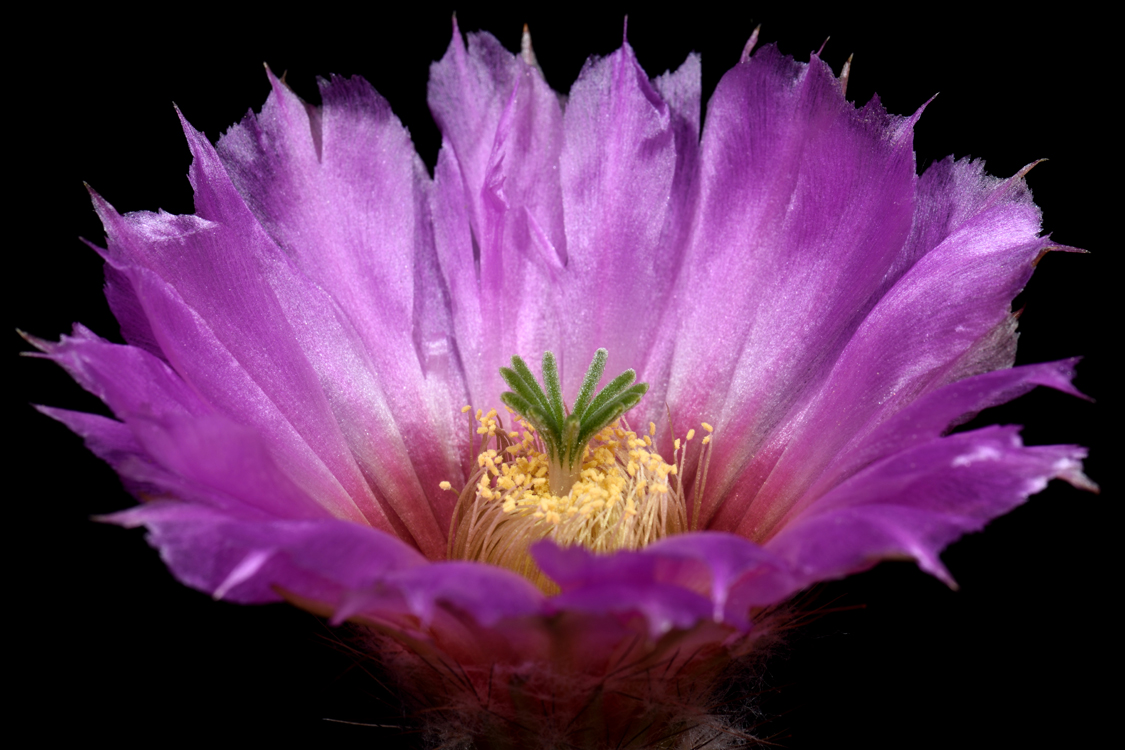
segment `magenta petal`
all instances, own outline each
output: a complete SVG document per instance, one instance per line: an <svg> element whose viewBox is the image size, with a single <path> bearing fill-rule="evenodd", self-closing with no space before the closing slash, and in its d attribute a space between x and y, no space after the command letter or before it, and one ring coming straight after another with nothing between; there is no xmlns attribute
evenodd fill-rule
<svg viewBox="0 0 1125 750"><path fill-rule="evenodd" d="M445 138L435 174L435 234L442 270L451 292L454 321L474 402L492 404L503 389L496 372L514 352L536 359L547 347L557 351L565 389L576 387L596 347L609 347L613 369L649 367L659 379L666 371L671 342L666 340L655 362L648 364L662 315L640 312L671 294L694 201L697 166L700 83L699 59L691 56L681 69L650 82L627 45L609 57L587 66L569 95L565 118L538 70L505 50L488 34L469 34L467 49L456 33L446 54L432 69L429 102ZM573 317L575 325L559 328L562 317ZM561 315L577 309L587 310L581 316Z"/></svg>
<svg viewBox="0 0 1125 750"><path fill-rule="evenodd" d="M788 426L783 440L776 440L759 455L757 473L772 472L747 510L739 513L739 532L763 535L798 498L805 496L819 469L834 459L845 445L932 389L963 377L1010 365L1014 352L1014 321L1009 322L1009 303L1030 277L1033 261L1049 242L1038 237L1039 214L1020 178L1004 181L984 176L978 163L942 163L929 170L947 175L937 196L930 179L928 191L921 191L919 211L932 212L939 199L948 215L947 234L896 281L865 319L841 355L816 400ZM955 210L958 200L973 204L971 209ZM903 340L916 342L912 347L902 347ZM785 456L774 459L783 444Z"/></svg>
<svg viewBox="0 0 1125 750"><path fill-rule="evenodd" d="M551 600L552 606L561 611L574 611L599 614L612 613L626 615L638 613L644 616L648 624L650 636L655 639L674 628L688 629L711 614L710 602L703 596L682 587L658 582L631 582L602 582L558 595Z"/></svg>
<svg viewBox="0 0 1125 750"><path fill-rule="evenodd" d="M683 573L678 566L665 564L658 556L641 552L621 551L609 556L596 556L580 547L560 548L550 542L539 542L531 549L536 561L544 572L556 580L563 592L551 599L552 606L559 611L571 610L593 613L641 614L647 620L650 636L658 637L672 628L688 628L712 615L712 606L707 597L674 581L668 582L665 577Z"/></svg>
<svg viewBox="0 0 1125 750"><path fill-rule="evenodd" d="M118 323L122 335L128 343L163 359L164 355L139 298L128 276L107 263L104 267L105 279L105 293L107 301ZM107 252L103 249L93 246L102 256Z"/></svg>
<svg viewBox="0 0 1125 750"><path fill-rule="evenodd" d="M386 102L362 78L321 81L322 108L314 111L271 74L272 91L259 115L248 114L241 123L230 129L216 145L217 154L236 189L268 234L303 273L333 296L374 353L389 331L409 343L408 331L413 313L413 260L427 240L424 223L427 181L407 133Z"/></svg>
<svg viewBox="0 0 1125 750"><path fill-rule="evenodd" d="M923 569L951 584L952 580L937 555L945 546L967 532L980 530L990 520L1007 512L1041 490L1052 477L1082 482L1081 462L1086 450L1072 446L1023 446L1014 427L991 427L930 441L886 458L858 473L808 507L763 546L791 564L806 583L847 575L889 558L914 558Z"/></svg>
<svg viewBox="0 0 1125 750"><path fill-rule="evenodd" d="M192 417L133 417L125 424L96 415L39 407L40 411L62 422L84 439L90 450L114 467L132 493L145 501L167 498L196 503L244 517L306 519L324 518L328 513L300 491L276 465L256 433L218 416Z"/></svg>
<svg viewBox="0 0 1125 750"><path fill-rule="evenodd" d="M194 217L146 214L118 215L95 195L95 203L107 228L109 261L128 276L144 306L162 349L177 376L212 409L257 430L267 439L277 460L304 491L338 516L390 525L349 455L308 358L298 350L272 290L258 282L259 273L251 269L256 253L232 253L240 239L223 226ZM232 280L241 280L243 289L233 288ZM333 329L325 325L324 335Z"/></svg>
<svg viewBox="0 0 1125 750"><path fill-rule="evenodd" d="M561 109L556 98L538 70L507 50L489 33L469 33L465 44L455 23L451 42L443 58L431 66L428 102L442 134L456 155L466 189L473 232L480 242L488 241L486 204L498 198L503 202L514 199L509 207L527 206L561 260L566 258L557 177L552 180L541 172L556 162L561 144ZM512 178L516 184L506 184Z"/></svg>
<svg viewBox="0 0 1125 750"><path fill-rule="evenodd" d="M149 455L175 473L201 486L213 489L276 517L292 519L323 518L330 515L293 483L277 465L267 446L257 432L235 423L220 414L195 418L171 417L160 419L137 418L129 421L129 426Z"/></svg>
<svg viewBox="0 0 1125 750"><path fill-rule="evenodd" d="M450 148L454 151L466 190L462 199L468 203L472 231L480 238L482 225L479 191L484 184L497 127L503 111L510 99L520 68L516 56L506 50L490 33L470 33L464 41L454 19L453 34L443 59L431 65L427 99L435 120Z"/></svg>
<svg viewBox="0 0 1125 750"><path fill-rule="evenodd" d="M125 424L98 417L59 410L43 409L84 437L92 450L115 466L139 498L172 497L245 512L254 509L285 518L322 518L327 512L303 493L279 467L258 433L214 412L196 396L165 362L138 348L108 343L78 325L75 334L56 343L36 341L48 356L68 370L83 386L103 399Z"/></svg>
<svg viewBox="0 0 1125 750"><path fill-rule="evenodd" d="M472 403L495 406L503 387L497 370L515 353L537 358L548 348L556 347L561 333L553 288L568 261L558 174L559 153L562 146L562 112L557 98L536 68L505 50L491 34L469 34L467 49L455 25L453 38L443 59L432 66L428 101L443 135L443 151L453 151L440 159L436 176L438 194L447 201L464 204L470 236L443 239L443 217L436 216L439 253L449 286L456 287L452 299L456 330L469 334L461 343ZM463 259L467 243L474 243L474 266L450 265L449 241ZM474 303L464 276L456 279L452 274L467 273L478 282L478 296ZM455 177L441 172L456 166L462 183L458 191ZM473 316L467 324L456 319L461 314ZM474 328L479 314L481 329Z"/></svg>
<svg viewBox="0 0 1125 750"><path fill-rule="evenodd" d="M650 82L628 43L611 55L588 63L571 89L563 119L565 139L559 162L568 253L564 299L572 323L563 330L565 355L560 363L564 393L576 393L589 363L598 347L609 349L609 373L634 368L644 380L664 374L666 362L648 363L657 333L664 324L665 300L671 298L694 208L698 153L701 71L699 56L690 55L680 69ZM646 400L644 421L662 413L662 392L655 392Z"/></svg>
<svg viewBox="0 0 1125 750"><path fill-rule="evenodd" d="M145 525L149 530L149 542L160 549L164 560L182 582L220 598L243 603L277 601L281 592L335 609L337 621L368 612L379 618L407 612L428 625L438 606L454 606L487 627L501 618L541 614L545 597L528 581L512 572L482 564L459 562L430 564L420 554L393 536L356 524L330 519L311 521L247 518L185 503L155 503L114 514L105 519L126 526Z"/></svg>
<svg viewBox="0 0 1125 750"><path fill-rule="evenodd" d="M197 303L202 304L225 350L240 352L239 365L258 383L264 383L257 407L262 408L261 395L281 405L281 411L372 524L408 537L431 557L439 557L445 546L445 528L427 497L440 494L432 488L423 488L402 435L394 427L394 411L382 396L374 364L355 329L338 304L296 270L263 231L234 188L212 144L185 122L184 128L194 155L191 176L199 215L216 221L232 242L242 240L243 253L236 257L203 243L201 256L235 273L244 272L249 264L265 267L269 284L252 283L239 290L246 298L238 301L214 296L212 270L198 261L181 277ZM228 403L227 409L239 409L238 403ZM228 388L221 381L210 385Z"/></svg>
<svg viewBox="0 0 1125 750"><path fill-rule="evenodd" d="M181 503L155 503L114 514L104 519L129 527L143 525L149 529L149 542L160 549L162 557L181 582L220 598L243 603L278 601L278 589L315 601L335 604L347 591L364 588L395 571L427 564L419 553L392 536L359 524L331 519L313 521L244 519L197 505Z"/></svg>
<svg viewBox="0 0 1125 750"><path fill-rule="evenodd" d="M490 626L502 618L541 614L545 598L543 594L526 579L510 571L485 564L465 562L445 562L397 572L387 578L386 585L397 588L415 615L427 625L433 616L435 606L440 603L451 605L469 614L480 624Z"/></svg>
<svg viewBox="0 0 1125 750"><path fill-rule="evenodd" d="M833 409L853 429L870 420L879 421L930 390L965 377L1012 365L1014 354L1014 322L1009 319L1011 301L1031 276L1034 262L1050 243L1039 236L1040 216L1020 175L1004 180L986 176L980 162L946 160L931 167L919 182L916 224L930 228L926 241L937 243L920 251L912 241L903 254L923 253L890 287L864 321L841 356L824 388L850 394L851 405L817 405L822 410ZM944 234L934 238L934 226L942 227ZM915 342L911 347L900 346L903 339Z"/></svg>
<svg viewBox="0 0 1125 750"><path fill-rule="evenodd" d="M550 541L541 541L532 546L532 554L540 569L554 580L563 592L574 590L593 584L606 576L638 580L655 580L657 559L637 552L623 551L607 556L598 556L579 546L561 547Z"/></svg>
<svg viewBox="0 0 1125 750"><path fill-rule="evenodd" d="M746 465L760 454L763 438L784 425L784 421L819 385L872 305L910 232L915 181L910 120L888 116L876 100L859 110L845 100L838 81L826 64L816 58L804 66L767 47L723 76L709 104L702 141L699 205L679 287L684 290L669 386L668 401L681 432L703 420L713 423L721 436L716 442L708 495L740 508L753 497L761 479Z"/></svg>
<svg viewBox="0 0 1125 750"><path fill-rule="evenodd" d="M671 627L687 628L704 619L729 624L743 631L750 630L749 609L778 602L804 585L789 575L787 562L749 541L727 534L705 532L668 537L637 552L621 551L609 556L599 556L577 547L561 548L550 542L540 542L531 550L540 568L558 584L563 592L551 602L558 608L578 609L588 612L639 612L647 618L651 632L657 636Z"/></svg>
<svg viewBox="0 0 1125 750"><path fill-rule="evenodd" d="M472 617L477 623L489 627L503 618L513 618L543 614L546 597L524 578L507 570L477 563L451 562L432 564L394 573L380 579L377 584L354 590L345 595L333 613L333 622L338 623L357 617L378 621L393 621L398 626L413 630L418 628L403 621L403 616L415 617L423 630L431 625L440 608L451 607Z"/></svg>
<svg viewBox="0 0 1125 750"><path fill-rule="evenodd" d="M58 411L50 412L88 440L99 455L105 452L123 475L145 486L141 491L228 506L233 503L291 519L321 517L327 512L310 500L279 467L257 432L212 411L162 360L138 348L108 343L78 326L73 337L64 337L59 343L37 342L49 357L67 369L82 385L103 399L125 424Z"/></svg>
<svg viewBox="0 0 1125 750"><path fill-rule="evenodd" d="M274 242L264 233L231 184L212 147L198 133L184 125L195 154L193 176L201 218L135 214L122 219L103 203L97 203L108 232L110 260L129 276L148 313L162 349L178 373L220 411L263 432L277 456L304 491L339 517L359 519L408 537L434 557L445 549L444 525L428 501L428 494L439 495L435 487L425 489L385 401L361 339L337 303L295 270ZM436 512L452 510L447 500ZM444 439L439 450L454 450Z"/></svg>
<svg viewBox="0 0 1125 750"><path fill-rule="evenodd" d="M880 458L931 440L946 432L950 427L963 423L984 409L1004 403L1024 394L1037 386L1051 387L1074 396L1085 398L1071 383L1078 358L1056 362L1037 364L993 371L958 381L926 394L868 432L859 432L837 454L815 485L806 491L805 496L788 514L793 516L841 480Z"/></svg>
<svg viewBox="0 0 1125 750"><path fill-rule="evenodd" d="M64 336L56 343L35 339L31 341L49 358L64 368L81 386L101 399L121 420L135 415L156 416L179 414L201 415L211 413L211 409L175 372L167 363L154 355L137 347L114 344L104 340L78 323L71 336Z"/></svg>
<svg viewBox="0 0 1125 750"><path fill-rule="evenodd" d="M308 107L270 73L272 92L259 116L251 114L221 138L215 149L239 194L258 221L300 272L328 294L360 341L364 359L364 392L341 423L355 422L359 400L371 401L375 389L383 413L363 427L387 443L395 433L414 449L399 455L414 471L423 490L432 491L442 480L457 480L462 472L453 442L455 414L466 398L445 291L437 269L429 213L429 180L406 131L383 98L362 78L321 80L322 108ZM363 455L368 437L346 436L364 472L371 475L385 470L376 455ZM446 496L434 493L431 501L441 506ZM444 525L452 508L441 507ZM399 486L393 493L417 490Z"/></svg>
<svg viewBox="0 0 1125 750"><path fill-rule="evenodd" d="M65 425L83 439L88 449L111 466L119 475L127 490L139 498L148 499L172 497L221 509L248 512L251 507L222 493L202 487L158 464L140 444L128 425L102 416L42 406L37 406L39 411Z"/></svg>
<svg viewBox="0 0 1125 750"><path fill-rule="evenodd" d="M817 423L821 428L816 434L794 442L773 469L774 473L763 492L779 487L784 495L770 495L773 505L762 502L758 507L769 515L751 512L737 519L737 532L763 538L803 511L844 479L872 462L936 438L952 427L965 421L983 409L1009 401L1040 385L1052 387L1072 395L1082 396L1071 384L1077 359L993 371L958 381L924 395L880 423L875 417L860 425L853 424L849 435L828 421L827 412ZM831 455L820 447L835 431L841 443ZM726 520L731 516L721 513L719 518Z"/></svg>
<svg viewBox="0 0 1125 750"><path fill-rule="evenodd" d="M802 583L790 573L789 566L784 560L760 546L741 537L719 532L701 532L670 537L650 545L645 551L663 558L678 558L698 561L705 566L710 578L710 595L716 621L724 620L744 629L750 624L745 620L750 609L779 602L802 587Z"/></svg>
<svg viewBox="0 0 1125 750"><path fill-rule="evenodd" d="M465 197L467 189L454 149L447 140L443 140L434 173L434 184L431 193L431 211L438 268L448 292L452 322L463 367L467 391L466 402L486 403L484 395L500 388L498 370L489 371L487 362L483 361L485 346L485 331L476 247L470 223L471 210Z"/></svg>

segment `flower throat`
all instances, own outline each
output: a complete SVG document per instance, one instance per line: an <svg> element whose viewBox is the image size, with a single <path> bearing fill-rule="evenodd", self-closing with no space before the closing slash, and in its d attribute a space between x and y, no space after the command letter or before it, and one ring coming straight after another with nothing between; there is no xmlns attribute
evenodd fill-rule
<svg viewBox="0 0 1125 750"><path fill-rule="evenodd" d="M511 390L500 395L512 419L512 429L506 429L496 410L475 412L470 438L482 437L474 472L460 495L451 523L449 557L495 564L522 574L548 593L557 593L558 587L539 570L528 550L538 540L551 539L562 547L580 545L598 554L623 549L639 549L660 538L688 530L685 500L679 478L684 468L681 441L675 438L673 463L668 464L652 446L657 426L650 422L648 434L638 436L622 419L622 415L640 401L649 386L635 382L635 372L628 369L595 394L609 354L600 348L586 373L572 410L565 408L555 356L547 351L542 360L543 388L518 355L500 373Z"/></svg>

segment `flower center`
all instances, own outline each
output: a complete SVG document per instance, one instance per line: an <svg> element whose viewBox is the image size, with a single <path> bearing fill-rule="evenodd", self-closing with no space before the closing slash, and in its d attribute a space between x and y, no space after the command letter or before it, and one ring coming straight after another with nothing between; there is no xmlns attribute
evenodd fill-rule
<svg viewBox="0 0 1125 750"><path fill-rule="evenodd" d="M502 395L514 429L506 430L496 410L475 412L473 436L482 436L475 471L458 499L450 530L449 557L491 563L520 573L551 595L559 588L538 569L528 548L541 539L551 539L561 546L580 545L598 554L642 547L668 535L688 530L684 492L680 481L687 444L674 439L673 463L667 463L653 447L656 425L650 422L648 434L639 436L620 417L639 401L648 385L634 384L635 374L630 370L614 379L601 393L593 394L607 358L604 348L596 353L573 409L567 410L562 401L554 358L549 351L543 358L545 393L523 361L516 356L501 375L513 390Z"/></svg>

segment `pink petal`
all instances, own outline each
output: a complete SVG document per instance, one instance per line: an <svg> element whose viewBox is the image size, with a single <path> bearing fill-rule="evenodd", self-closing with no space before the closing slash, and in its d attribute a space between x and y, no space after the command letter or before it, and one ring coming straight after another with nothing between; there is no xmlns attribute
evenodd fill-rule
<svg viewBox="0 0 1125 750"><path fill-rule="evenodd" d="M667 400L681 433L705 419L718 429L708 497L737 494L739 509L753 496L759 478L747 473L747 462L760 451L764 438L782 426L789 415L817 389L871 306L910 232L915 179L910 120L887 115L876 101L857 111L845 101L837 79L820 59L800 65L768 46L724 75L709 105L702 141L700 203L677 291L679 324Z"/></svg>
<svg viewBox="0 0 1125 750"><path fill-rule="evenodd" d="M1044 487L1049 479L1061 478L1077 483L1082 481L1080 466L1086 450L1072 446L1023 446L1015 428L995 426L930 441L883 459L845 481L787 524L764 547L789 562L807 582L839 577L867 568L884 558L913 558L925 570L952 585L952 580L937 555L950 542L969 532L980 530L988 521L1013 509Z"/></svg>
<svg viewBox="0 0 1125 750"><path fill-rule="evenodd" d="M563 592L551 601L557 609L574 609L591 613L640 613L646 618L651 634L656 638L672 627L688 628L705 618L747 631L751 628L750 609L778 602L803 586L803 582L790 574L788 562L753 543L726 533L705 532L668 537L639 551L619 551L612 555L595 555L579 547L561 548L550 542L540 542L532 548L538 566L558 584Z"/></svg>
<svg viewBox="0 0 1125 750"><path fill-rule="evenodd" d="M333 300L303 277L264 232L234 190L207 139L184 125L196 157L192 174L197 190L198 217L137 214L122 219L101 201L96 202L109 236L108 259L130 278L165 353L175 369L215 408L266 436L279 461L307 493L341 517L352 517L358 509L367 522L403 534L436 556L444 549L444 528L435 518L402 441L374 380L372 364L356 331Z"/></svg>
<svg viewBox="0 0 1125 750"><path fill-rule="evenodd" d="M380 434L379 442L394 443L396 433L413 449L399 458L411 466L423 491L439 506L440 525L447 526L452 509L436 488L440 481L463 479L456 442L450 436L462 434L453 417L466 398L445 292L438 273L429 215L429 180L404 127L391 112L389 105L362 78L321 80L322 108L309 108L270 73L272 92L259 115L250 114L223 136L215 150L248 208L301 274L326 291L362 342L369 384L379 394L356 394L360 400L381 401L383 414L363 427ZM368 451L371 440L349 435L347 441L366 475L385 472L384 462ZM393 493L417 492L405 477Z"/></svg>
<svg viewBox="0 0 1125 750"><path fill-rule="evenodd" d="M453 38L443 59L432 66L428 101L444 137L436 177L438 193L447 205L465 204L470 236L464 236L464 223L455 225L461 236L443 238L441 209L435 208L436 233L447 281L453 291L453 309L473 404L498 408L502 384L498 371L515 353L537 358L547 349L558 346L560 314L552 289L568 260L557 162L562 144L562 112L556 95L547 85L538 69L505 50L489 33L469 34L467 49L455 25ZM451 250L460 261L451 264ZM461 184L451 171L456 166Z"/></svg>
<svg viewBox="0 0 1125 750"><path fill-rule="evenodd" d="M917 223L943 225L948 235L926 239L941 241L915 260L872 309L845 347L819 393L758 451L728 503L713 520L716 528L731 528L761 540L795 502L809 500L809 490L821 469L847 444L928 391L956 378L1010 365L1014 351L1014 321L1009 325L1009 304L1031 275L1032 263L1048 242L1038 237L1039 215L1020 179L1002 181L984 176L978 163L944 163L932 170L950 179L923 181ZM920 251L908 242L904 252L914 256ZM933 216L936 203L944 210L940 216ZM934 436L949 424L935 428Z"/></svg>
<svg viewBox="0 0 1125 750"><path fill-rule="evenodd" d="M182 583L216 596L242 603L255 603L280 600L279 589L314 601L337 603L346 592L374 585L392 572L426 564L426 560L418 552L393 536L362 525L334 519L310 520L250 520L194 504L168 502L145 505L108 516L105 520L131 527L143 525L149 529L149 542L160 549L162 557Z"/></svg>
<svg viewBox="0 0 1125 750"><path fill-rule="evenodd" d="M627 43L608 57L589 61L571 89L564 117L565 138L560 164L569 259L561 288L568 324L561 333L565 343L560 367L565 394L575 394L597 348L607 347L610 357L607 372L610 376L634 367L642 379L658 379L667 372L667 349L653 357L654 342L668 315L695 203L699 128L701 69L699 56L690 55L680 69L650 82ZM645 402L642 421L663 415L663 389L658 387Z"/></svg>

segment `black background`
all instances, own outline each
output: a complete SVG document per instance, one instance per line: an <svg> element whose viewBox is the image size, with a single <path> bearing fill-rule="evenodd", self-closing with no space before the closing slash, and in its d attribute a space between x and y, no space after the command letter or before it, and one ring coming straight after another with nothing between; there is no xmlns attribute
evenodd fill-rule
<svg viewBox="0 0 1125 750"><path fill-rule="evenodd" d="M1106 20L1069 13L1001 19L946 5L902 13L758 6L720 12L693 1L671 14L605 3L591 9L458 10L462 31L490 30L510 49L518 49L521 25L529 22L540 63L554 89L566 91L589 54L607 55L619 45L626 11L630 42L650 76L676 66L693 50L702 53L705 101L758 22L764 40L803 60L832 35L822 56L836 69L855 52L848 98L864 103L876 90L891 113L907 114L940 91L915 131L919 168L950 153L986 157L990 173L1007 176L1037 158L1048 157L1027 178L1056 241L1089 249L1092 254L1047 256L1022 298L1020 363L1086 354L1076 382L1097 404L1040 391L983 415L981 422L1023 423L1026 443L1071 442L1091 446L1088 473L1104 487L1099 497L1055 483L1028 504L951 547L943 557L962 588L955 593L904 562L823 586L815 601L822 608L856 607L822 617L795 637L770 668L764 705L774 718L759 730L784 747L1090 747L1116 711L1117 650L1108 625L1119 584L1117 483L1108 465L1107 415L1118 399L1110 387L1110 342L1121 342L1108 310L1119 242L1109 237L1111 200L1119 201L1120 122L1107 112L1117 95ZM198 733L214 738L271 736L412 746L400 730L328 723L324 718L395 725L388 695L334 643L334 632L312 616L285 606L243 607L220 603L176 583L138 532L95 524L89 516L132 505L112 471L85 451L78 437L29 408L28 402L105 412L53 364L12 356L9 469L16 490L7 495L9 675L21 693L16 714L47 737L73 733L128 742ZM103 238L81 182L87 181L120 210L192 211L188 154L171 103L213 139L267 96L264 61L306 99L317 101L315 77L331 73L364 75L389 100L432 169L440 139L424 101L429 63L444 54L453 6L432 3L414 10L313 4L292 12L189 6L119 15L89 9L59 17L27 16L8 32L31 49L8 64L6 232L11 300L9 326L54 339L76 320L113 339L118 330L101 295L101 260L76 238ZM28 347L8 333L13 353Z"/></svg>

